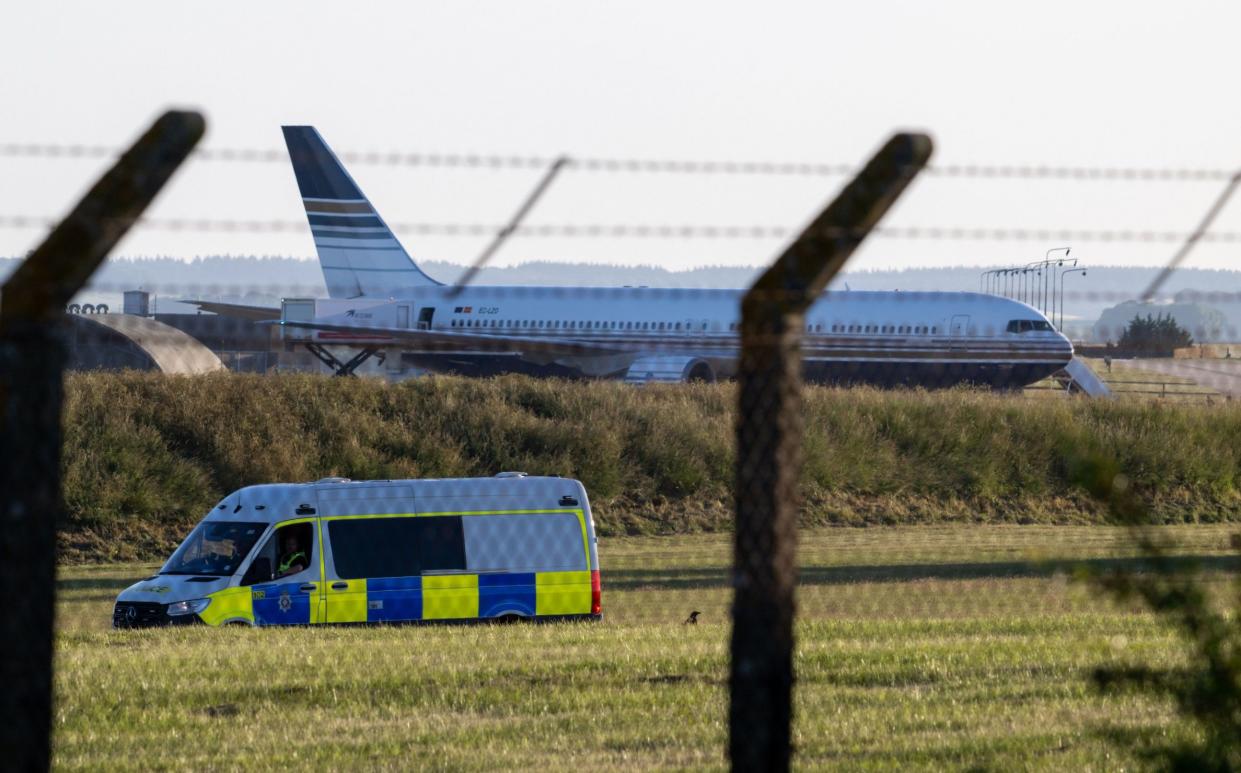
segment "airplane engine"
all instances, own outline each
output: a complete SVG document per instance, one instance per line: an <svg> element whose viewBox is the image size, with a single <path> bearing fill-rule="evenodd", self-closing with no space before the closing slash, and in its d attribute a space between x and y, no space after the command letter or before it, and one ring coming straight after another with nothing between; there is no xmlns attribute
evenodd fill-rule
<svg viewBox="0 0 1241 773"><path fill-rule="evenodd" d="M708 361L698 357L679 355L651 355L637 358L628 368L625 378L626 383L680 383L696 381L709 382L716 382L716 372Z"/></svg>

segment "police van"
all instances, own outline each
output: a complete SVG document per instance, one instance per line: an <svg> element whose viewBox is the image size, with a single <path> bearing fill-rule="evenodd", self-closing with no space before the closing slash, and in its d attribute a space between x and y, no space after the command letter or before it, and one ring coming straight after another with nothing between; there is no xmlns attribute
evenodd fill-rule
<svg viewBox="0 0 1241 773"><path fill-rule="evenodd" d="M594 526L584 486L572 479L503 473L492 478L362 481L334 478L313 483L256 485L233 492L210 511L157 574L136 583L119 594L113 613L114 627L140 627L189 623L279 625L495 620L530 618L601 618L601 587Z"/></svg>

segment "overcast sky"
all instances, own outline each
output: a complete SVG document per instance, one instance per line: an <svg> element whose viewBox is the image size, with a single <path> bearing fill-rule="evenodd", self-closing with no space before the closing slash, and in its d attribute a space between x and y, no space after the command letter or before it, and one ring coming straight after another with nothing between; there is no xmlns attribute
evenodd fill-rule
<svg viewBox="0 0 1241 773"><path fill-rule="evenodd" d="M858 163L897 128L926 129L937 141L937 163L1241 168L1241 110L1238 100L1240 5L1227 3L977 2L753 3L631 2L281 3L23 3L6 6L0 61L0 142L123 145L168 105L203 109L210 124L204 147L281 148L281 123L314 123L337 151L386 151ZM1224 183L1009 181L926 178L916 183L885 223L893 226L1191 230ZM799 226L830 198L843 178L606 174L568 171L533 214L529 222ZM502 222L539 177L540 172L356 165L354 177L389 222ZM195 161L183 168L149 214L154 217L301 221L304 217L288 164ZM508 243L496 263L545 259L690 266L764 263L781 249L780 239L520 239ZM59 215L106 165L104 160L0 157L0 216ZM1059 243L923 241L875 237L858 253L851 269L1027 261ZM197 233L139 229L120 245L124 255L314 254L308 231L267 234ZM1093 264L1155 264L1165 261L1176 245L1082 243L1073 252ZM413 256L468 262L487 239L405 236ZM0 228L0 255L21 255L39 240L39 229ZM1241 244L1202 246L1191 265L1234 268ZM1241 233L1240 199L1221 215L1217 230Z"/></svg>

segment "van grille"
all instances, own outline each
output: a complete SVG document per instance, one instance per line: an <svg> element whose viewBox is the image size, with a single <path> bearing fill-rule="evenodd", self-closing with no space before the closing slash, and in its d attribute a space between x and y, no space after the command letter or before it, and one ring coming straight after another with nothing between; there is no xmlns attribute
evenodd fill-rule
<svg viewBox="0 0 1241 773"><path fill-rule="evenodd" d="M116 602L112 619L113 627L118 628L131 628L156 626L169 624L170 620L165 611L165 605L154 602Z"/></svg>

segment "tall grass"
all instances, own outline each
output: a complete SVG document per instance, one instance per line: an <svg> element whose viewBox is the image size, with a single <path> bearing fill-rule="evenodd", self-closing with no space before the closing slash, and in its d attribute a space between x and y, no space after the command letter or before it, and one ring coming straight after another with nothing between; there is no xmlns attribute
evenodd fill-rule
<svg viewBox="0 0 1241 773"><path fill-rule="evenodd" d="M701 531L726 527L731 518L734 386L682 385L635 388L618 383L545 381L514 377L483 380L437 377L392 384L370 379L333 379L307 375L174 377L130 373L73 375L67 382L64 469L69 519L61 543L68 560L134 559L158 555L224 494L243 485L341 475L357 479L491 475L504 469L578 477L589 490L601 534ZM808 523L865 524L954 521L1091 522L1104 517L1096 505L1071 487L1070 460L1084 449L1114 455L1165 522L1237 519L1241 409L1233 405L1171 406L1145 402L1038 401L966 390L934 392L809 388L806 398L806 454L803 519Z"/></svg>

